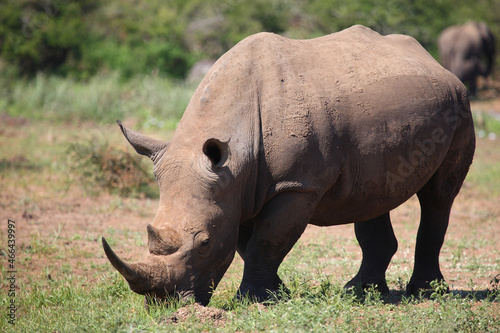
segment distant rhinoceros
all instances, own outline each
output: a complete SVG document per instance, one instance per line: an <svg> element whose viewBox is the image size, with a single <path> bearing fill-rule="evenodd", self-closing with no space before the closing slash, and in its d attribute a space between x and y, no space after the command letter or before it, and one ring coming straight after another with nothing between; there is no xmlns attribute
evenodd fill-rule
<svg viewBox="0 0 500 333"><path fill-rule="evenodd" d="M492 72L495 58L495 39L492 32L484 22L469 22L465 24L449 27L442 32L439 37L438 42L440 57L443 66L448 69L453 73L468 86L470 93L475 95L477 86L476 80L480 76L488 77Z"/></svg>
<svg viewBox="0 0 500 333"><path fill-rule="evenodd" d="M421 207L421 219L417 239L414 271L407 287L407 292L414 293L420 288L427 288L432 280L443 278L439 265L439 253L445 236L451 207L471 164L475 148L475 137L466 88L455 76L442 67L411 37L399 35L382 36L363 26L355 26L340 32L310 40L292 40L268 33L260 33L246 38L220 58L204 78L191 100L171 141L164 142L146 137L119 124L125 136L138 153L151 158L160 189L159 207L152 223L147 226L149 254L139 262L127 264L114 253L103 238L104 249L110 262L125 277L133 291L161 299L174 295L183 299L193 297L196 302L206 305L237 251L244 260L244 274L237 295L248 295L258 301L264 300L283 283L276 271L308 225L327 226L354 223L355 233L362 249L363 259L358 273L346 286L377 284L381 292L389 292L384 273L398 247L388 213L417 193Z"/></svg>

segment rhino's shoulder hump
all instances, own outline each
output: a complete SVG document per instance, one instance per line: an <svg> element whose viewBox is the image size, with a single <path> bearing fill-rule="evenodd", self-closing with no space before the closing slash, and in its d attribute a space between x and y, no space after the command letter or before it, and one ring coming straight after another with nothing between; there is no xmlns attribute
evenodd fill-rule
<svg viewBox="0 0 500 333"><path fill-rule="evenodd" d="M268 32L261 32L249 36L240 41L235 47L240 50L243 49L250 49L256 47L261 48L265 45L272 45L278 41L285 42L290 40L286 38L276 34Z"/></svg>
<svg viewBox="0 0 500 333"><path fill-rule="evenodd" d="M379 33L369 28L362 25L354 25L341 31L333 34L350 36L351 35L362 35L370 37L378 36L380 37Z"/></svg>
<svg viewBox="0 0 500 333"><path fill-rule="evenodd" d="M392 34L384 37L387 40L391 40L403 46L411 47L420 49L425 50L421 45L414 37L406 35L398 34Z"/></svg>

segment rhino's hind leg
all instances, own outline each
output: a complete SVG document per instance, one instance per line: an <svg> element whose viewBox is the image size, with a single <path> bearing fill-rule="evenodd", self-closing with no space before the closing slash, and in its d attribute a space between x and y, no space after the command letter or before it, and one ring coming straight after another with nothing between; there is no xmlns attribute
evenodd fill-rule
<svg viewBox="0 0 500 333"><path fill-rule="evenodd" d="M385 273L393 255L396 253L398 245L391 223L389 213L364 222L355 223L355 234L362 251L362 262L357 275L346 284L344 288L348 288L360 286L364 289L370 285L376 285L378 290L382 293L388 293L389 291L385 277Z"/></svg>
<svg viewBox="0 0 500 333"><path fill-rule="evenodd" d="M430 282L434 280L444 281L439 264L439 255L444 239L448 224L451 207L451 202L445 203L432 202L432 194L427 190L421 190L418 195L421 205L421 219L418 231L415 252L414 270L406 291L408 295L418 295L419 291L431 289Z"/></svg>
<svg viewBox="0 0 500 333"><path fill-rule="evenodd" d="M434 280L444 281L439 264L439 254L444 241L445 235L448 225L450 213L453 202L461 187L470 166L475 148L474 134L472 130L457 138L437 171L426 184L417 194L421 207L421 219L418 231L415 252L415 258L413 274L407 287L407 294L417 295L420 290L430 289L430 282ZM467 117L463 122L469 121Z"/></svg>
<svg viewBox="0 0 500 333"><path fill-rule="evenodd" d="M438 172L432 178L417 194L421 205L421 219L418 231L415 252L415 258L413 274L407 287L407 294L417 295L420 290L425 290L430 289L430 282L434 280L444 281L439 264L439 254L444 241L446 231L448 226L451 207L454 199L465 177L465 173L461 175L449 172Z"/></svg>

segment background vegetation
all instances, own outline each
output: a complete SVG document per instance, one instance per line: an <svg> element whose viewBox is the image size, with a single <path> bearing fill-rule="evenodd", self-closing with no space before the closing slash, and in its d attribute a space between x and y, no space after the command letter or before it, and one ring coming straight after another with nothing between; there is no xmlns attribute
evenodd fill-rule
<svg viewBox="0 0 500 333"><path fill-rule="evenodd" d="M400 33L412 35L433 55L437 56L436 40L440 32L449 25L462 23L468 20L481 20L488 23L496 35L500 37L500 0L392 0L383 2L372 0L341 1L337 0L167 0L102 0L5 0L0 3L0 111L15 116L54 121L94 121L108 123L117 118L136 117L140 125L174 128L196 86L182 82L195 62L201 59L215 59L248 35L262 31L270 31L294 38L310 38L338 31L355 24L363 24L383 34Z"/></svg>
<svg viewBox="0 0 500 333"><path fill-rule="evenodd" d="M0 57L22 74L33 75L41 71L82 78L87 78L101 71L117 70L125 78L156 71L165 76L177 78L183 78L196 59L216 58L246 36L262 31L269 31L295 38L307 38L332 33L356 24L363 24L383 34L400 33L412 35L435 56L437 35L447 26L471 20L486 21L499 36L500 2L496 0L414 0L392 0L388 1L362 0L345 1L335 0L255 0L251 1L239 0L135 0L131 1L115 0L7 0L0 3Z"/></svg>

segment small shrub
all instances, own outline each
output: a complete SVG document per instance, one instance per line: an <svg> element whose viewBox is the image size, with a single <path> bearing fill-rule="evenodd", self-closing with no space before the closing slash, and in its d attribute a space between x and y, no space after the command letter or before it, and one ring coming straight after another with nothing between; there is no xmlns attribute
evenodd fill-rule
<svg viewBox="0 0 500 333"><path fill-rule="evenodd" d="M381 292L377 289L377 285L372 284L370 285L369 285L365 292L364 297L364 304L367 305L378 305L383 304Z"/></svg>
<svg viewBox="0 0 500 333"><path fill-rule="evenodd" d="M112 147L108 143L96 138L84 142L78 142L70 145L67 152L69 169L76 175L78 180L86 191L92 195L96 195L99 191L104 190L127 197L136 197L145 196L151 198L159 197L156 184L154 177L142 164L144 159L136 154L132 154L127 151Z"/></svg>
<svg viewBox="0 0 500 333"><path fill-rule="evenodd" d="M445 281L441 280L434 280L430 282L430 284L432 289L432 293L430 294L430 298L439 301L444 300L446 299L449 292L449 287L447 283Z"/></svg>
<svg viewBox="0 0 500 333"><path fill-rule="evenodd" d="M491 278L490 283L491 289L493 292L497 292L500 291L500 274L498 274Z"/></svg>

